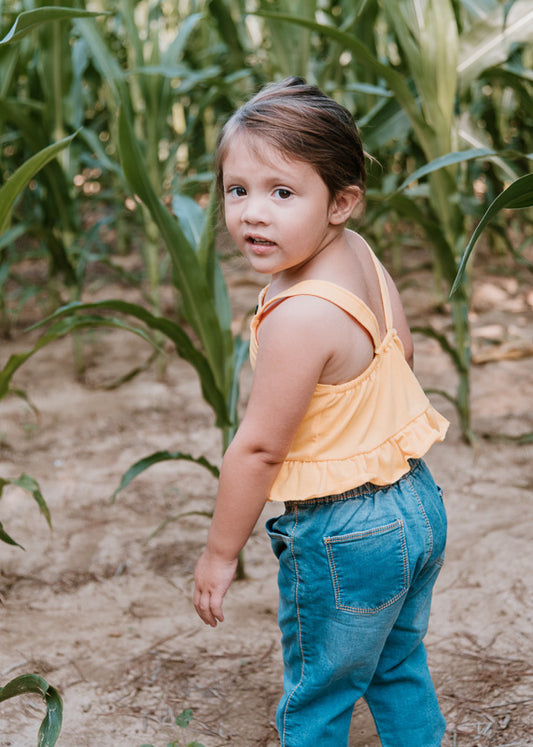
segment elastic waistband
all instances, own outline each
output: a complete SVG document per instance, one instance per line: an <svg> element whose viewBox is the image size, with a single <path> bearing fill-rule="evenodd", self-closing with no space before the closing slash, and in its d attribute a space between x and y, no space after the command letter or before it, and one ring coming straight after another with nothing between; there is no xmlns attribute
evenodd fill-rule
<svg viewBox="0 0 533 747"><path fill-rule="evenodd" d="M386 491L408 476L411 475L421 467L423 463L423 459L409 459L410 470L403 475L396 482L389 485L378 485L371 482L366 483L339 494L330 495L304 500L288 501L284 502L286 512L292 511L296 508L303 508L319 504L330 503L352 499L380 491Z"/></svg>

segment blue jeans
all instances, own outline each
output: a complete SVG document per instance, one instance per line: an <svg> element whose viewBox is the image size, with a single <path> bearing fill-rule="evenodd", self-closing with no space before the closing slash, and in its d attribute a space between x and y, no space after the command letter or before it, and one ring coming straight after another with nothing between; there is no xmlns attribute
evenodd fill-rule
<svg viewBox="0 0 533 747"><path fill-rule="evenodd" d="M286 504L285 514L266 523L274 552L279 560L279 612L284 668L284 693L277 710L276 721L282 747L347 747L353 704L363 696L372 713L383 747L440 747L446 724L440 711L427 664L423 639L428 627L432 590L443 561L446 533L446 517L441 494L423 460L415 460L410 471L397 482L384 488L369 484L340 495Z"/></svg>

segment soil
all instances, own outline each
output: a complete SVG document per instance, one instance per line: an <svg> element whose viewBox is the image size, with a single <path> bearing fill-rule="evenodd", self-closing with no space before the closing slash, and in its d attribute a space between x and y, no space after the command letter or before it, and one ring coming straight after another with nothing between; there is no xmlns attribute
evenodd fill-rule
<svg viewBox="0 0 533 747"><path fill-rule="evenodd" d="M85 375L77 379L70 337L44 347L17 372L12 384L29 398L7 396L0 404L0 477L17 478L23 471L38 480L52 515L52 532L29 494L7 485L0 503L0 519L6 531L25 547L25 551L0 543L0 684L26 672L37 672L61 691L65 718L57 747L163 747L174 740L181 746L196 740L206 747L274 747L278 744L272 718L280 695L282 673L277 622L276 563L260 520L245 550L246 579L233 583L225 603L226 622L214 629L203 626L191 605L193 568L205 538L216 491L216 481L205 469L187 462L163 462L141 474L111 502L124 471L138 459L158 450L183 451L220 463L220 437L191 368L169 351L163 377L152 366L116 389L104 388L150 356L148 344L125 331L94 331L84 336ZM532 632L533 442L515 437L533 432L533 298L531 275L512 266L491 270L490 263L477 262L471 318L473 331L472 420L477 439L473 447L463 441L454 407L443 395L432 395L435 405L452 422L446 442L433 448L426 459L444 491L450 524L446 563L437 584L427 642L429 660L448 727L443 745L450 747L533 746ZM432 277L416 256L398 279L411 324L445 328L450 318L436 307L431 295ZM0 747L34 746L45 709L38 697L22 696L0 703ZM416 369L424 387L454 393L457 381L452 365L435 340L416 334ZM234 259L226 267L237 331L254 305L262 280ZM0 367L12 353L27 349L40 333L23 330L42 313L27 305L8 339L0 341ZM377 747L380 743L365 703L356 704L349 747ZM134 291L95 276L85 298L118 297L140 300ZM175 725L175 717L190 708L194 718L186 728ZM243 404L249 390L251 373L246 365L241 376ZM278 510L268 504L263 520Z"/></svg>

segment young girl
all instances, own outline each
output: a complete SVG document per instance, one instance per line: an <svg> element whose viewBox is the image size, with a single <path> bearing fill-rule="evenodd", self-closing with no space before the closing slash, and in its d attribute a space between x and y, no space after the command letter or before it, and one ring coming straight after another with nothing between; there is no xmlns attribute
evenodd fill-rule
<svg viewBox="0 0 533 747"><path fill-rule="evenodd" d="M279 565L279 611L284 667L284 692L275 717L282 747L346 747L354 703L362 696L368 701L383 747L438 747L446 729L426 663L423 639L427 629L432 589L443 561L446 521L441 495L421 457L446 434L447 421L433 409L412 372L412 340L396 287L363 238L345 225L362 198L365 182L364 151L350 112L301 79L294 78L267 87L233 115L220 134L216 159L218 183L223 196L226 223L232 238L255 270L273 277L261 294L251 328L251 360L255 368L252 390L244 418L224 457L215 511L206 547L195 569L194 605L203 622L215 626L223 620L222 601L234 575L238 558L267 500L284 503L285 513L266 524Z"/></svg>

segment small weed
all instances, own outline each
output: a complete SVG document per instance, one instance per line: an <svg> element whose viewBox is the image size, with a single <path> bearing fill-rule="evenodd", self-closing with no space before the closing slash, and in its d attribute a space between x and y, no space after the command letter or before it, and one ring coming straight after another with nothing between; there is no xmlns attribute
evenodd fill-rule
<svg viewBox="0 0 533 747"><path fill-rule="evenodd" d="M176 717L175 721L176 725L182 728L186 728L189 725L193 718L193 709L185 709ZM188 743L185 747L206 747L196 740ZM169 742L166 747L182 747L181 743L177 740ZM151 744L144 744L139 747L155 747Z"/></svg>

